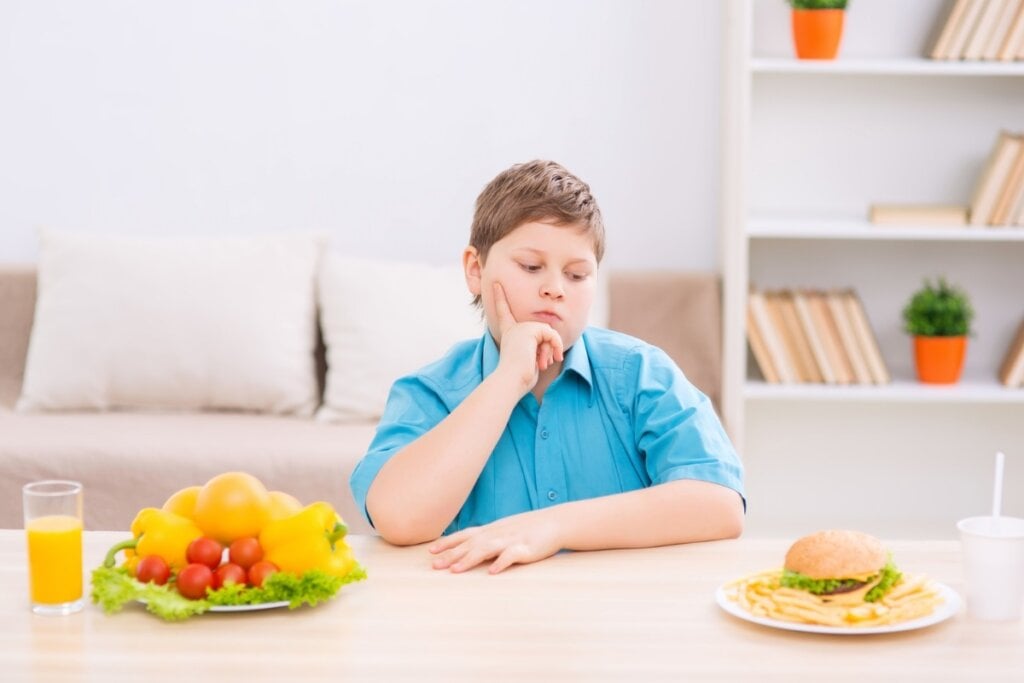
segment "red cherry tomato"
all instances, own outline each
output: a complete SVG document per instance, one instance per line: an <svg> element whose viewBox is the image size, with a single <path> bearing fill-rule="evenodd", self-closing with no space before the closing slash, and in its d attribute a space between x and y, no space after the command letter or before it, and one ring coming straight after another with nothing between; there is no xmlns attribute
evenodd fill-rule
<svg viewBox="0 0 1024 683"><path fill-rule="evenodd" d="M212 569L217 568L221 563L223 552L223 546L217 541L211 538L205 537L201 537L192 541L189 545L186 552L186 558L189 563L196 563L204 565Z"/></svg>
<svg viewBox="0 0 1024 683"><path fill-rule="evenodd" d="M250 567L248 571L248 576L249 584L255 587L261 587L268 576L278 571L278 567L270 561L263 560L257 562Z"/></svg>
<svg viewBox="0 0 1024 683"><path fill-rule="evenodd" d="M253 537L243 537L232 542L229 548L229 561L238 565L244 569L248 570L251 566L263 559L263 551L257 539Z"/></svg>
<svg viewBox="0 0 1024 683"><path fill-rule="evenodd" d="M199 599L206 597L206 589L213 586L213 572L206 564L192 563L183 568L177 575L177 589L184 597L192 599Z"/></svg>
<svg viewBox="0 0 1024 683"><path fill-rule="evenodd" d="M218 589L225 585L233 583L242 585L246 584L247 577L245 569L238 565L233 563L228 563L218 567L213 576L213 588Z"/></svg>
<svg viewBox="0 0 1024 683"><path fill-rule="evenodd" d="M140 559L136 567L136 578L143 583L154 583L158 585L165 585L170 576L170 568L166 561L161 557L157 555L149 555Z"/></svg>

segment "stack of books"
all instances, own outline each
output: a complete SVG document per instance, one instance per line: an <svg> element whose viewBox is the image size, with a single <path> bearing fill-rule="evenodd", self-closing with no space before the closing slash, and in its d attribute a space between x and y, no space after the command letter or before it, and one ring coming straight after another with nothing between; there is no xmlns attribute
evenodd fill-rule
<svg viewBox="0 0 1024 683"><path fill-rule="evenodd" d="M949 60L971 60L1010 61L1024 59L1024 0L955 0L929 55L932 59Z"/></svg>
<svg viewBox="0 0 1024 683"><path fill-rule="evenodd" d="M1024 320L1019 326L1012 342L1009 347L999 370L999 381L1007 387L1024 387Z"/></svg>
<svg viewBox="0 0 1024 683"><path fill-rule="evenodd" d="M827 291L809 290L750 291L748 299L747 322L748 340L753 355L766 381L772 383L875 384L890 383L890 375L861 301L852 289Z"/></svg>
<svg viewBox="0 0 1024 683"><path fill-rule="evenodd" d="M1024 226L1024 134L1002 130L999 134L980 175L971 200L969 215L969 223L974 226L993 225L1002 226L1011 225Z"/></svg>

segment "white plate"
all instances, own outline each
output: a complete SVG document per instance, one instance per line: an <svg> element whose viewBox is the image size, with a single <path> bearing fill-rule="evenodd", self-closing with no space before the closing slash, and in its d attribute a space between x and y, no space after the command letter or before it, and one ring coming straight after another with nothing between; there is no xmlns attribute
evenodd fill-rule
<svg viewBox="0 0 1024 683"><path fill-rule="evenodd" d="M245 612L263 610L285 607L289 605L289 601L277 601L273 602L261 603L246 605L220 606L211 606L205 611L210 612ZM136 601L142 604L147 604L146 600L140 599Z"/></svg>
<svg viewBox="0 0 1024 683"><path fill-rule="evenodd" d="M738 604L727 597L726 584L716 589L715 598L719 606L727 612L743 620L772 628L813 633L848 635L860 635L890 633L920 629L939 623L951 617L959 611L961 604L960 595L944 584L935 582L943 601L931 614L915 619L887 625L863 627L838 627L794 622L752 615Z"/></svg>
<svg viewBox="0 0 1024 683"><path fill-rule="evenodd" d="M289 601L278 601L276 602L271 602L246 605L224 606L212 606L206 611L211 612L242 612L264 610L289 606Z"/></svg>

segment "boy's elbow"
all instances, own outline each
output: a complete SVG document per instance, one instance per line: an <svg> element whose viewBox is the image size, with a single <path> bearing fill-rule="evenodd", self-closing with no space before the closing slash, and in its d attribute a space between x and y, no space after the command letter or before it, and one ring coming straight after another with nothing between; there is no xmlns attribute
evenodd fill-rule
<svg viewBox="0 0 1024 683"><path fill-rule="evenodd" d="M417 524L411 521L412 515L403 514L399 511L386 511L370 505L368 500L368 508L375 529L382 539L394 545L401 546L410 546L434 540L441 535L425 528L421 524Z"/></svg>
<svg viewBox="0 0 1024 683"><path fill-rule="evenodd" d="M400 546L408 546L415 545L434 540L439 536L416 528L412 525L400 523L376 523L375 527L378 533L384 540L393 545Z"/></svg>
<svg viewBox="0 0 1024 683"><path fill-rule="evenodd" d="M743 502L739 495L734 492L729 492L735 495L729 496L722 507L721 518L720 538L725 539L734 539L739 537L743 534L745 518Z"/></svg>

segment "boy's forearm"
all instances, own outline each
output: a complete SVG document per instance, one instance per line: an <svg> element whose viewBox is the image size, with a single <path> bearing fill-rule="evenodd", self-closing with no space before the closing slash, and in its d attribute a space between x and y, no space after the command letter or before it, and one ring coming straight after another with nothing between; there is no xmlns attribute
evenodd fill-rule
<svg viewBox="0 0 1024 683"><path fill-rule="evenodd" d="M399 451L381 468L367 494L367 507L378 532L389 542L405 545L424 542L440 536L464 503L507 424L512 410L520 398L517 381L495 372L488 377L447 417L431 430Z"/></svg>
<svg viewBox="0 0 1024 683"><path fill-rule="evenodd" d="M577 550L648 547L738 537L743 529L743 508L741 499L735 491L709 482L694 480L678 480L648 488L555 506L549 509L561 537L563 548Z"/></svg>

